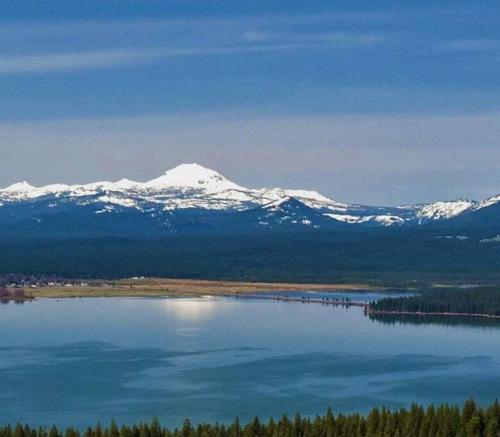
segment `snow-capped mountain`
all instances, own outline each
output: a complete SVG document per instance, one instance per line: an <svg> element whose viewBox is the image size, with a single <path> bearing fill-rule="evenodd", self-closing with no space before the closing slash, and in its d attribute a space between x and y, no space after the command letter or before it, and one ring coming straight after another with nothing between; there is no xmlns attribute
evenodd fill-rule
<svg viewBox="0 0 500 437"><path fill-rule="evenodd" d="M240 231L259 229L326 229L357 225L370 226L394 226L417 225L444 221L497 205L500 201L500 195L480 202L469 200L446 201L420 205L411 205L396 207L373 207L361 205L352 205L331 199L315 191L296 189L268 188L255 189L242 186L230 181L220 174L197 164L182 164L145 183L124 179L114 182L99 182L83 185L54 184L38 188L24 181L0 190L0 224L7 224L20 232L28 228L34 233L55 223L63 230L73 226L76 230L79 223L86 223L93 229L103 229L103 235L111 228L118 233L121 228L129 229L140 228L148 233L154 229L160 229L163 234L188 229L219 231L227 230Z"/></svg>
<svg viewBox="0 0 500 437"><path fill-rule="evenodd" d="M139 187L145 189L160 190L172 187L190 189L201 189L208 193L212 193L236 190L243 191L247 189L228 180L220 174L215 171L208 169L197 164L182 164L168 171L163 175L157 178L143 184Z"/></svg>
<svg viewBox="0 0 500 437"><path fill-rule="evenodd" d="M83 185L51 185L37 188L26 182L21 182L0 190L0 202L5 203L28 201L50 197L88 203L100 203L144 210L154 205L165 211L183 209L243 210L292 197L298 199L311 208L333 210L341 212L347 209L348 205L334 201L314 191L300 190L289 190L276 188L268 189L250 189L233 183L220 174L197 164L181 164L158 178L142 183L125 179L115 182L99 182Z"/></svg>

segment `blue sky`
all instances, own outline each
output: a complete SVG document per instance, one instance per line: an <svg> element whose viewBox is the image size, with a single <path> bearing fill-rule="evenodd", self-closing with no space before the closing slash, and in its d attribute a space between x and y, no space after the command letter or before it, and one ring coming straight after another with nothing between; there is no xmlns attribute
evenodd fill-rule
<svg viewBox="0 0 500 437"><path fill-rule="evenodd" d="M478 198L500 193L500 2L441 2L223 1L20 1L0 3L0 148L2 152L0 186L25 178L36 184L85 181L126 177L145 180L181 162L197 162L220 171L237 182L251 186L274 185L313 188L342 201L395 204L461 197Z"/></svg>

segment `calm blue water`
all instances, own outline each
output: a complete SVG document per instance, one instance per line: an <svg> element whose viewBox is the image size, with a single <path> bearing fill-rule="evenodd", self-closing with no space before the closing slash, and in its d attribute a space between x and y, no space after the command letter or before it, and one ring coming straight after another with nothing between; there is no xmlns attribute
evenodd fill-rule
<svg viewBox="0 0 500 437"><path fill-rule="evenodd" d="M500 328L495 326L449 326L437 324L391 324L368 320L359 308L345 309L322 305L222 298L188 299L168 299L97 298L93 299L43 300L28 303L0 305L0 423L28 422L34 425L74 425L80 427L99 421L106 424L113 417L119 422L147 421L155 414L168 426L179 425L185 416L197 421L228 421L237 416L246 421L255 415L265 418L298 411L311 415L324 412L330 404L336 411L366 411L377 404L395 407L408 406L412 401L461 403L471 395L482 404L500 397Z"/></svg>

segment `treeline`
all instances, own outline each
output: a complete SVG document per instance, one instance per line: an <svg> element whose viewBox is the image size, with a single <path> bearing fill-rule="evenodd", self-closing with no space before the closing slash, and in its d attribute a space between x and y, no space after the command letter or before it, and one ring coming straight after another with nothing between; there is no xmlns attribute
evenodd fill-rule
<svg viewBox="0 0 500 437"><path fill-rule="evenodd" d="M20 239L2 240L0 234L0 275L15 272L38 276L51 275L67 278L96 278L111 279L137 276L199 279L322 283L367 281L371 283L393 286L410 284L414 286L436 282L473 283L500 283L500 260L497 247L491 244L481 244L476 240L438 239L430 232L410 230L372 230L359 232L277 233L225 236L188 236L152 239L135 239L112 238L72 240L66 239L34 240Z"/></svg>
<svg viewBox="0 0 500 437"><path fill-rule="evenodd" d="M324 416L318 416L314 419L304 418L297 414L292 420L285 416L276 421L271 419L265 424L256 419L242 427L237 419L231 424L202 424L194 426L186 419L181 428L170 430L162 427L158 419L153 419L150 424L143 423L131 426L118 426L114 421L108 426L104 428L99 425L81 432L71 427L62 432L55 427L48 429L40 428L32 429L28 426L17 425L13 427L8 426L0 429L0 437L283 437L397 437L500 437L500 405L496 402L488 408L478 408L473 400L468 400L461 410L454 406L443 405L438 407L430 406L425 409L417 405L412 405L410 409L393 410L375 408L366 416L355 414L334 416L330 409Z"/></svg>
<svg viewBox="0 0 500 437"><path fill-rule="evenodd" d="M370 310L374 312L388 312L435 313L447 313L478 314L494 316L500 316L500 288L496 287L482 287L471 289L439 289L427 290L418 295L412 296L392 298L385 298L370 304Z"/></svg>

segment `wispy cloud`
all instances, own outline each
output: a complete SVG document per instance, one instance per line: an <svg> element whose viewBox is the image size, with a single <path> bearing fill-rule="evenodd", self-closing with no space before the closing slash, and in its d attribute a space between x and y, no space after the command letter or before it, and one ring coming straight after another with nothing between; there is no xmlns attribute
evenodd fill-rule
<svg viewBox="0 0 500 437"><path fill-rule="evenodd" d="M278 14L261 16L257 15L253 16L232 18L224 17L197 18L143 19L128 21L72 21L52 23L44 22L27 23L21 22L8 24L3 23L0 29L2 40L6 38L27 39L33 38L64 37L85 34L89 35L96 34L101 35L133 33L140 32L144 34L168 31L178 32L182 30L190 32L194 30L199 32L208 29L220 31L224 29L259 28L267 28L271 29L301 26L361 26L386 24L395 21L396 15L378 12L368 12L364 13L309 14L294 15ZM398 16L397 21L401 23L402 17Z"/></svg>
<svg viewBox="0 0 500 437"><path fill-rule="evenodd" d="M61 53L40 55L5 57L0 58L0 74L31 73L38 73L54 71L61 71L81 69L86 69L103 68L113 66L118 66L132 63L143 62L159 55L152 52L148 52L117 50L106 50L104 51L96 51L76 53Z"/></svg>
<svg viewBox="0 0 500 437"><path fill-rule="evenodd" d="M455 40L451 40L443 42L437 45L440 50L451 51L486 51L498 49L500 48L500 41L496 40L488 39L459 39Z"/></svg>
<svg viewBox="0 0 500 437"><path fill-rule="evenodd" d="M0 60L0 74L59 72L88 69L100 69L139 64L180 56L198 56L294 50L309 48L335 49L368 47L383 43L384 37L383 33L364 30L346 30L339 23L352 23L353 16L324 16L313 15L300 17L272 16L267 18L255 17L240 19L181 19L126 22L80 22L51 24L43 23L5 26L0 29Z"/></svg>
<svg viewBox="0 0 500 437"><path fill-rule="evenodd" d="M298 43L323 44L333 47L339 48L344 47L351 48L369 46L382 43L386 37L382 33L372 32L353 32L355 31L320 32L282 33L269 31L249 30L242 33L243 38L249 41L257 43L275 43L279 42Z"/></svg>
<svg viewBox="0 0 500 437"><path fill-rule="evenodd" d="M176 57L201 56L233 54L260 53L279 51L301 50L320 47L334 49L350 47L360 47L379 43L382 40L372 36L359 36L352 38L320 37L316 39L297 40L290 42L269 42L265 44L218 47L184 48L177 49L171 48L161 48L101 50L67 53L53 53L41 55L28 55L22 56L0 57L0 75L23 73L61 72L75 70L83 70L119 67L126 65L136 65Z"/></svg>

